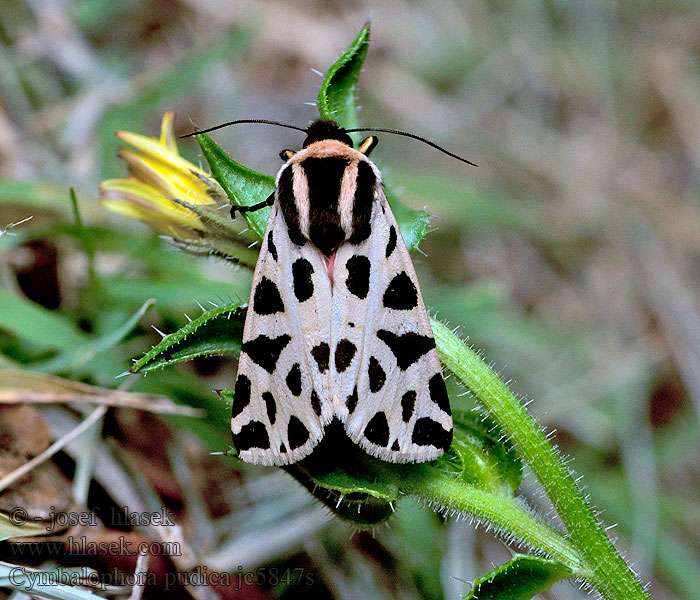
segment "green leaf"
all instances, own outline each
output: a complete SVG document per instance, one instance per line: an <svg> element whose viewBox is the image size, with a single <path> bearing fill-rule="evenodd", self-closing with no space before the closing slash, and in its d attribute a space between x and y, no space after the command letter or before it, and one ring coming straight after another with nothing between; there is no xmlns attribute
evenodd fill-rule
<svg viewBox="0 0 700 600"><path fill-rule="evenodd" d="M68 319L57 313L44 308L23 297L13 295L0 289L0 314L2 318L0 328L9 331L21 339L32 343L41 348L54 349L72 348L87 343L88 337L78 330Z"/></svg>
<svg viewBox="0 0 700 600"><path fill-rule="evenodd" d="M229 299L236 296L249 297L251 276L249 271L240 270L234 280L230 282L225 282L213 280L206 280L197 272L192 273L189 281L184 280L182 276L173 276L165 280L149 280L145 278L125 278L119 275L105 281L105 288L109 289L110 294L109 302L119 305L129 305L149 296L155 298L159 305L167 305L170 310L186 310L197 298L208 297L223 297ZM190 262L190 257L181 253L176 254L184 261Z"/></svg>
<svg viewBox="0 0 700 600"><path fill-rule="evenodd" d="M155 300L149 299L122 325L102 336L97 337L93 336L89 341L78 347L63 352L57 357L48 361L35 365L34 369L44 372L55 372L71 370L84 365L100 354L115 346L133 330L148 310L155 304Z"/></svg>
<svg viewBox="0 0 700 600"><path fill-rule="evenodd" d="M550 587L555 583L570 576L572 571L559 562L528 555L518 555L510 561L475 580L471 591L464 600L527 600Z"/></svg>
<svg viewBox="0 0 700 600"><path fill-rule="evenodd" d="M446 465L457 471L461 479L479 488L498 492L505 482L513 491L519 487L522 477L522 464L515 448L510 441L506 440L495 422L489 417L475 411L453 411L454 434L450 450L438 460L438 465Z"/></svg>
<svg viewBox="0 0 700 600"><path fill-rule="evenodd" d="M422 210L415 210L410 208L404 204L388 190L386 190L388 199L390 206L399 226L402 236L409 252L418 247L426 232L429 221L429 214Z"/></svg>
<svg viewBox="0 0 700 600"><path fill-rule="evenodd" d="M28 209L34 209L44 211L49 211L53 214L57 214L68 217L70 206L55 200L64 196L66 192L66 186L46 181L18 181L0 178L0 204L4 207L15 205Z"/></svg>
<svg viewBox="0 0 700 600"><path fill-rule="evenodd" d="M354 492L341 493L316 482L315 478L309 477L308 473L296 464L282 467L302 484L308 491L338 517L359 526L372 526L384 522L392 515L394 511L392 502L376 495L360 491Z"/></svg>
<svg viewBox="0 0 700 600"><path fill-rule="evenodd" d="M273 177L254 171L243 166L233 160L205 133L197 136L202 151L210 166L212 174L226 192L232 204L248 206L264 201L275 190L275 182ZM250 228L259 239L263 237L270 212L270 208L266 207L259 211L242 213Z"/></svg>
<svg viewBox="0 0 700 600"><path fill-rule="evenodd" d="M240 307L240 303L235 302L222 305L212 310L206 311L199 317L172 334L168 335L158 344L134 364L130 371L134 373L152 371L169 365L203 356L220 355L238 355L240 351L243 327L245 319L245 309Z"/></svg>
<svg viewBox="0 0 700 600"><path fill-rule="evenodd" d="M317 107L322 118L335 121L345 128L354 128L358 126L355 102L356 88L363 63L368 50L370 29L370 24L368 21L360 31L349 47L326 72L317 99Z"/></svg>

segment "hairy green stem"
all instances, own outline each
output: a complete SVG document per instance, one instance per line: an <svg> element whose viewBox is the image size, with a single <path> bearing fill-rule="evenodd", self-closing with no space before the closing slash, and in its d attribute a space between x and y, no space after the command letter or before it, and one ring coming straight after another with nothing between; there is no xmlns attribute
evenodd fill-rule
<svg viewBox="0 0 700 600"><path fill-rule="evenodd" d="M585 577L607 600L629 600L650 598L639 581L616 550L596 518L591 507L556 451L539 427L518 400L496 374L482 359L443 324L433 320L432 325L440 357L444 365L468 387L509 436L542 485L568 531L569 537L583 559L585 570L590 572L590 577Z"/></svg>
<svg viewBox="0 0 700 600"><path fill-rule="evenodd" d="M583 578L591 577L591 573L582 565L578 549L560 533L540 520L524 505L509 493L499 494L484 490L453 478L444 476L438 469L430 468L424 470L424 475L409 482L401 490L417 498L434 504L441 508L451 509L468 514L509 536L514 536L520 541L536 549L552 559L557 560L572 571L572 576Z"/></svg>

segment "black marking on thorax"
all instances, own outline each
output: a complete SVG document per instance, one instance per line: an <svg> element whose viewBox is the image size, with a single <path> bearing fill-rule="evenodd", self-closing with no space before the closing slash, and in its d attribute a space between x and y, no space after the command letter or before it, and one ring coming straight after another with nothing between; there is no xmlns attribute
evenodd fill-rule
<svg viewBox="0 0 700 600"><path fill-rule="evenodd" d="M328 158L308 158L300 163L306 174L309 194L309 238L316 247L325 255L329 255L347 238L340 222L339 201L342 181L345 170L349 163L344 157L330 157Z"/></svg>
<svg viewBox="0 0 700 600"><path fill-rule="evenodd" d="M356 188L354 196L353 215L353 231L348 241L355 244L359 244L367 239L371 232L371 220L372 204L374 196L374 190L376 179L374 172L368 162L358 161L358 166Z"/></svg>
<svg viewBox="0 0 700 600"><path fill-rule="evenodd" d="M277 188L277 198L286 223L291 241L299 246L303 246L306 240L300 229L300 214L295 200L293 186L293 173L291 165L287 165L281 173L278 179Z"/></svg>

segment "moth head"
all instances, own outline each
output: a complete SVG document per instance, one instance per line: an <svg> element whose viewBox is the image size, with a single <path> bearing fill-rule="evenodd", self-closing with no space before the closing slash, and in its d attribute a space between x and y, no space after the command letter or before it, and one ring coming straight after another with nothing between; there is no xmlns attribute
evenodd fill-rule
<svg viewBox="0 0 700 600"><path fill-rule="evenodd" d="M342 127L333 121L321 120L317 120L306 129L307 136L302 147L305 148L314 143L326 140L336 140L352 148L353 144L352 140ZM358 149L363 155L368 156L372 149L377 145L378 139L376 136L371 136L362 141ZM290 160L297 152L286 148L279 153L280 158L285 162Z"/></svg>
<svg viewBox="0 0 700 600"><path fill-rule="evenodd" d="M303 147L305 148L316 142L331 139L337 140L347 145L352 148L353 144L352 140L345 130L334 121L322 120L317 120L306 129L307 136L304 142Z"/></svg>

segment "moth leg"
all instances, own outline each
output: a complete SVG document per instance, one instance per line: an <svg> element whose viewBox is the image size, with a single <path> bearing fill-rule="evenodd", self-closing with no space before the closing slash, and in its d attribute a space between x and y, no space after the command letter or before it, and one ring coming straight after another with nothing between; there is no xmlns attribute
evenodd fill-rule
<svg viewBox="0 0 700 600"><path fill-rule="evenodd" d="M236 211L241 213L248 212L253 212L272 205L274 202L275 192L273 191L266 200L253 205L232 205L231 207L230 214L232 219L235 219Z"/></svg>

